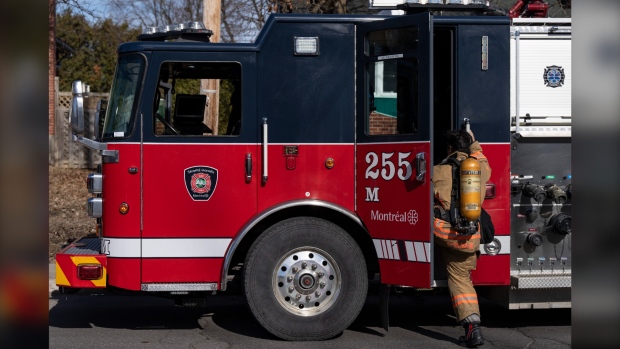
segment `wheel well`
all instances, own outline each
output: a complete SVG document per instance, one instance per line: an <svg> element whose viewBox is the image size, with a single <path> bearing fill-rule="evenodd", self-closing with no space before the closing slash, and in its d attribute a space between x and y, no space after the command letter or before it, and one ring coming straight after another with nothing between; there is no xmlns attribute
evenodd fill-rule
<svg viewBox="0 0 620 349"><path fill-rule="evenodd" d="M279 222L290 218L302 216L320 218L333 223L337 225L347 232L356 241L364 256L368 273L371 280L375 273L379 273L379 267L373 243L367 231L355 221L341 213L326 207L310 205L301 205L280 210L273 213L264 218L259 222L243 237L232 256L228 271L228 276L236 276L241 274L242 269L242 265L249 250L252 245L261 234L269 227Z"/></svg>

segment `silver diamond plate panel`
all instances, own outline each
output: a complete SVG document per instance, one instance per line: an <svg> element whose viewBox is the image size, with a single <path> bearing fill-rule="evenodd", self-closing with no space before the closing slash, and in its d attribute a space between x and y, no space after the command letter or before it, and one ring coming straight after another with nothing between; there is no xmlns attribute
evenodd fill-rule
<svg viewBox="0 0 620 349"><path fill-rule="evenodd" d="M100 250L101 248L101 243L99 237L94 237L92 238L82 238L72 244L72 246L62 253L64 254L77 255L88 255L101 254Z"/></svg>
<svg viewBox="0 0 620 349"><path fill-rule="evenodd" d="M555 26L551 25L531 26L517 26L510 28L513 33L518 30L522 35L530 33L547 34L551 32L560 33L566 33L570 34L573 28L569 25L564 25L560 24Z"/></svg>
<svg viewBox="0 0 620 349"><path fill-rule="evenodd" d="M171 284L141 284L141 291L156 292L182 291L213 291L217 290L217 283L175 283Z"/></svg>
<svg viewBox="0 0 620 349"><path fill-rule="evenodd" d="M514 274L511 278L511 285L519 289L540 289L563 288L571 288L571 275L558 275L536 276L514 276Z"/></svg>

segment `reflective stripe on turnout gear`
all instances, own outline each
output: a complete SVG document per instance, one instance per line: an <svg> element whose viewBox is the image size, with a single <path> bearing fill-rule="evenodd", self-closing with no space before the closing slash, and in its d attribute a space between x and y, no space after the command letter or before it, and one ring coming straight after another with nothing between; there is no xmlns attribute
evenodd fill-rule
<svg viewBox="0 0 620 349"><path fill-rule="evenodd" d="M461 294L457 295L452 298L453 307L456 307L460 305L465 303L470 304L478 304L478 301L477 294L473 293L475 294Z"/></svg>
<svg viewBox="0 0 620 349"><path fill-rule="evenodd" d="M446 266L448 286L452 304L456 317L457 323L474 314L480 315L480 311L476 291L471 281L471 271L476 269L477 258L475 252L464 252L455 250L454 247L447 247L438 246L442 253ZM436 244L441 239L435 238Z"/></svg>
<svg viewBox="0 0 620 349"><path fill-rule="evenodd" d="M469 155L479 161L483 159L486 160L488 159L481 153L483 152L478 151L473 153L472 153Z"/></svg>

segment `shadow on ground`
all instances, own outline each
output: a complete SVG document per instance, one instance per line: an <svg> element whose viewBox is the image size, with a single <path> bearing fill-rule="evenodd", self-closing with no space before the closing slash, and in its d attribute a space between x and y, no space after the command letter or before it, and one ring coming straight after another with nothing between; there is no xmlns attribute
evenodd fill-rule
<svg viewBox="0 0 620 349"><path fill-rule="evenodd" d="M140 295L117 295L104 291L83 291L73 295L63 295L55 291L50 298L57 302L49 311L49 326L61 328L85 328L96 327L140 330L159 329L204 329L210 321L221 330L247 337L270 340L279 340L262 328L254 319L247 307L243 296L239 291L226 292L208 298L206 307L192 308L176 307L172 299ZM454 333L462 331L456 326L448 294L440 292L427 292L417 293L408 291L401 293L392 292L390 299L390 330L401 329L440 341L457 343ZM482 299L481 306L483 326L490 328L513 328L529 326L571 326L570 309L526 310L509 310ZM378 292L371 287L368 298L360 314L348 330L378 337L386 336L380 321ZM436 328L447 329L445 334L435 330Z"/></svg>

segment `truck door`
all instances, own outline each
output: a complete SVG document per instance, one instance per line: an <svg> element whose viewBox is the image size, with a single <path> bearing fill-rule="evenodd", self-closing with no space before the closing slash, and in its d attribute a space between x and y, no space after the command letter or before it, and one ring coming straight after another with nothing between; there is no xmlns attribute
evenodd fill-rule
<svg viewBox="0 0 620 349"><path fill-rule="evenodd" d="M432 201L430 175L431 166L432 102L432 20L429 13L397 17L359 25L357 33L357 75L356 210L371 235L379 261L382 283L419 287L430 287L432 279L432 250L431 214Z"/></svg>
<svg viewBox="0 0 620 349"><path fill-rule="evenodd" d="M256 72L255 53L179 52L153 52L143 104L143 177L142 262L142 286L158 283L212 283L220 281L223 258L230 242L248 219L256 213L257 184L260 180L256 168L258 153L255 110L256 106L255 86ZM219 91L219 97L210 89L200 84L206 80L216 80ZM212 107L217 104L217 113Z"/></svg>

